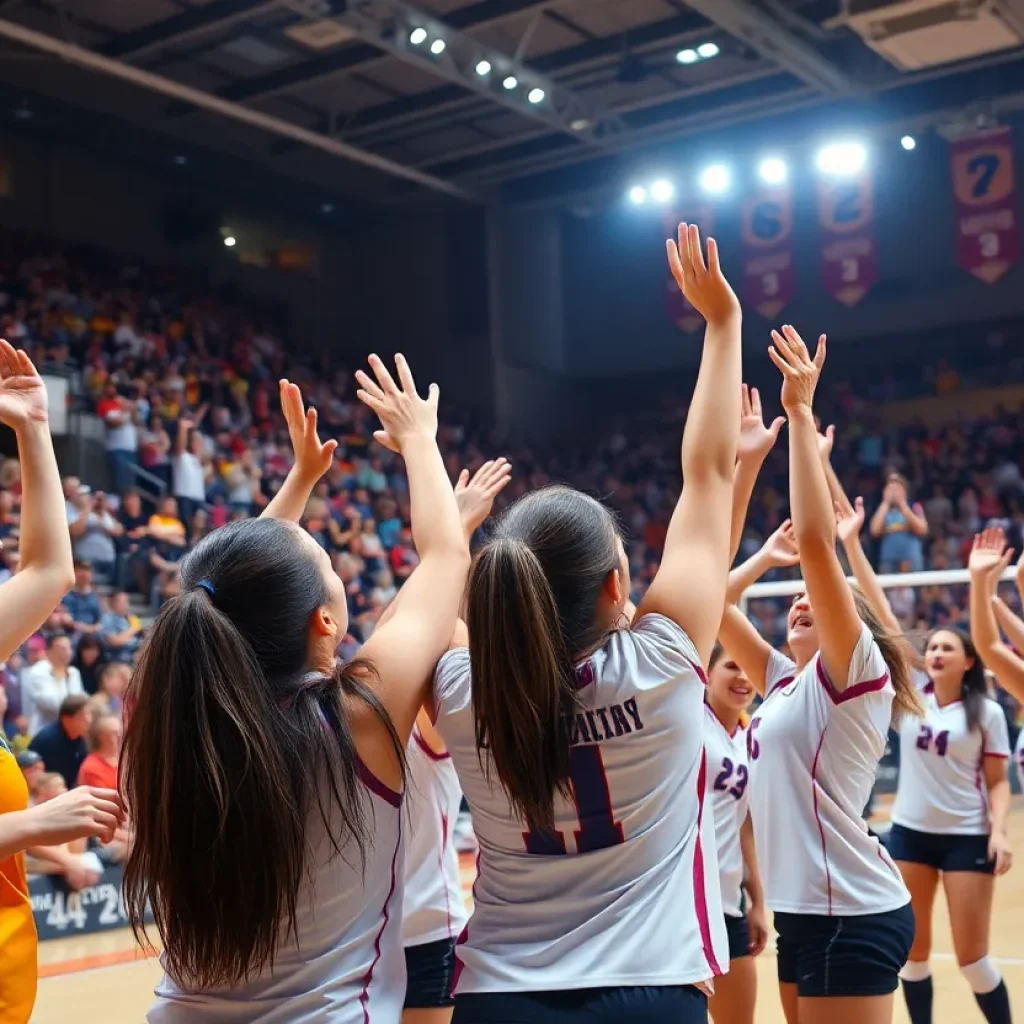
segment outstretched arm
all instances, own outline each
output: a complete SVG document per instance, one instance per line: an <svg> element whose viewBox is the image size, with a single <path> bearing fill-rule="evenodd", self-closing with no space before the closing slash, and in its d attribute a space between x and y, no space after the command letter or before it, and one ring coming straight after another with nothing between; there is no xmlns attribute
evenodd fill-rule
<svg viewBox="0 0 1024 1024"><path fill-rule="evenodd" d="M672 273L684 294L708 321L700 369L683 436L682 455L683 488L669 525L661 565L638 610L637 621L650 612L661 613L676 622L688 634L704 664L711 652L721 619L729 564L731 524L726 512L731 506L741 407L741 314L739 302L720 269L717 243L708 239L706 264L697 227L680 225L678 243L669 239L668 252Z"/></svg>
<svg viewBox="0 0 1024 1024"><path fill-rule="evenodd" d="M968 564L970 575L970 594L969 605L971 638L980 656L988 668L995 673L1001 685L1019 701L1024 703L1024 661L1001 640L992 599L999 577L1013 553L1005 549L1005 535L1001 529L991 528L975 536Z"/></svg>
<svg viewBox="0 0 1024 1024"><path fill-rule="evenodd" d="M21 467L23 489L20 540L20 562L17 574L0 587L0 660L5 660L43 623L74 583L71 544L61 483L49 428L46 390L42 380L26 353L16 350L6 341L0 339L0 421L15 431Z"/></svg>
<svg viewBox="0 0 1024 1024"><path fill-rule="evenodd" d="M262 512L260 517L270 517L299 522L316 483L331 466L337 442L330 440L321 444L317 432L317 412L315 408L305 409L299 387L283 378L278 384L282 409L288 428L295 460L282 486Z"/></svg>
<svg viewBox="0 0 1024 1024"><path fill-rule="evenodd" d="M726 606L719 630L718 638L728 654L740 667L758 693L764 697L766 689L768 664L773 651L772 647L758 632L754 626L737 606L731 604Z"/></svg>
<svg viewBox="0 0 1024 1024"><path fill-rule="evenodd" d="M786 519L768 539L757 553L729 573L726 599L729 605L739 600L745 590L773 568L793 566L799 564L799 555L791 520Z"/></svg>
<svg viewBox="0 0 1024 1024"><path fill-rule="evenodd" d="M817 623L823 665L837 691L842 692L847 686L851 657L861 634L862 624L849 586L835 550L835 514L818 448L818 436L812 407L814 395L826 354L825 335L821 336L813 360L799 334L788 324L781 333L772 331L774 345L769 351L773 361L783 374L782 402L789 418L791 511L804 580Z"/></svg>

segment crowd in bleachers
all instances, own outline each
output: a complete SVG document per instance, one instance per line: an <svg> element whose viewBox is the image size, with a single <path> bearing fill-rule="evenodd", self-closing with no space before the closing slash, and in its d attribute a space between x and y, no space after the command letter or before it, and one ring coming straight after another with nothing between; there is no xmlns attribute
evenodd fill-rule
<svg viewBox="0 0 1024 1024"><path fill-rule="evenodd" d="M76 562L76 585L47 623L2 670L6 726L15 748L23 751L82 713L76 694L116 712L145 629L133 606L153 610L178 590L177 563L198 539L232 519L257 515L281 484L290 467L291 448L277 399L277 379L290 377L318 412L321 434L340 439L334 465L317 486L302 523L331 556L349 595L351 629L339 653L347 659L364 641L418 559L410 537L407 489L400 459L372 442L372 415L357 401L348 369L285 345L286 331L176 275L94 253L75 252L0 234L0 335L26 350L41 369L69 375L74 390L103 423L110 484L66 476L63 489ZM1021 352L1001 330L972 352L972 378L941 358L902 361L903 371L856 364L821 402L838 427L832 461L849 495L864 495L876 565L884 572L964 567L974 531L998 520L1019 552L1024 546L1024 410L1002 410L937 428L918 422L882 428L879 404L893 399L1024 379ZM504 501L557 478L601 496L618 509L628 533L636 600L654 575L678 488L678 458L664 446L686 411L670 401L556 449L506 441L449 417L439 436L452 476L499 454L512 460L515 476ZM787 515L786 454L781 443L766 462L739 556L752 554ZM926 587L894 590L892 604L908 628L965 622L966 587ZM16 568L20 505L19 466L10 458L0 468L0 581ZM784 632L784 607L777 601L753 601L749 611L767 637ZM72 724L78 766L102 743ZM77 776L61 767L64 782L74 786Z"/></svg>

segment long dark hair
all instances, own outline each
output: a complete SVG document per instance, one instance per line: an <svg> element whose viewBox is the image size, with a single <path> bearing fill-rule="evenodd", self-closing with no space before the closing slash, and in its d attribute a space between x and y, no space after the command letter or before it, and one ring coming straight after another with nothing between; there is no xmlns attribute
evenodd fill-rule
<svg viewBox="0 0 1024 1024"><path fill-rule="evenodd" d="M132 815L135 838L125 869L124 892L129 921L138 939L145 939L144 915L148 902L164 945L168 971L179 983L198 988L237 984L271 966L282 937L297 933L296 910L300 887L314 867L306 830L311 812L319 813L336 856L357 852L363 862L372 831L346 704L360 700L386 726L403 770L402 747L384 707L365 682L373 668L354 662L337 676L309 672L308 627L313 612L330 599L326 580L295 526L268 517L229 524L205 537L181 563L181 593L163 606L146 640L127 698L128 722L123 745L121 787Z"/></svg>
<svg viewBox="0 0 1024 1024"><path fill-rule="evenodd" d="M597 501L568 487L553 486L532 493L513 504L496 524L492 539L479 550L470 573L467 605L477 749L489 751L497 776L512 806L533 831L553 828L555 792L569 796L570 725L578 704L574 662L597 647L607 631L596 619L597 600L608 573L618 568L617 529L612 513Z"/></svg>
<svg viewBox="0 0 1024 1024"><path fill-rule="evenodd" d="M969 634L960 628L944 626L932 631L928 637L928 644L937 633L946 632L958 638L962 645L966 659L972 663L965 669L961 683L961 699L963 704L969 732L973 732L980 727L981 716L988 690L983 662Z"/></svg>
<svg viewBox="0 0 1024 1024"><path fill-rule="evenodd" d="M893 632L886 628L873 606L857 587L851 587L859 617L869 629L882 655L895 691L892 712L893 722L897 722L905 715L916 715L922 712L921 698L915 685L912 671L915 656L911 646L903 634Z"/></svg>

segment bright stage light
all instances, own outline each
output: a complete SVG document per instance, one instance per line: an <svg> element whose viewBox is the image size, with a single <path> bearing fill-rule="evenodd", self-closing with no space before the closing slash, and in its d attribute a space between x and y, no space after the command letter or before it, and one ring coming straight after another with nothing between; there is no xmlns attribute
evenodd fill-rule
<svg viewBox="0 0 1024 1024"><path fill-rule="evenodd" d="M720 54L720 49L718 45L712 42L706 42L697 47L697 54L703 59L707 60L715 57Z"/></svg>
<svg viewBox="0 0 1024 1024"><path fill-rule="evenodd" d="M915 149L917 144L915 138L910 135L904 135L901 140L901 145L904 150L911 151Z"/></svg>
<svg viewBox="0 0 1024 1024"><path fill-rule="evenodd" d="M643 205L647 199L647 190L642 186L636 185L631 188L628 193L628 197L631 203L635 205Z"/></svg>
<svg viewBox="0 0 1024 1024"><path fill-rule="evenodd" d="M677 52L676 58L679 63L686 64L692 64L698 62L700 58L696 50L689 48Z"/></svg>
<svg viewBox="0 0 1024 1024"><path fill-rule="evenodd" d="M660 179L653 182L650 187L650 195L653 200L658 203L665 203L671 200L676 192L673 183L666 179Z"/></svg>
<svg viewBox="0 0 1024 1024"><path fill-rule="evenodd" d="M715 195L725 193L731 185L731 174L729 168L722 164L715 164L707 167L701 172L699 180L700 186L705 192Z"/></svg>
<svg viewBox="0 0 1024 1024"><path fill-rule="evenodd" d="M867 158L867 151L863 144L856 142L843 142L831 144L822 148L819 152L816 161L819 171L830 176L843 176L854 175L864 168Z"/></svg>
<svg viewBox="0 0 1024 1024"><path fill-rule="evenodd" d="M228 235L223 240L224 245L230 248L236 246L236 240L234 236Z"/></svg>
<svg viewBox="0 0 1024 1024"><path fill-rule="evenodd" d="M481 76L485 76L489 74L492 69L490 62L485 59L478 61L475 67L476 73Z"/></svg>
<svg viewBox="0 0 1024 1024"><path fill-rule="evenodd" d="M532 104L537 104L543 101L546 95L544 90L536 86L535 88L531 89L527 97L528 101Z"/></svg>
<svg viewBox="0 0 1024 1024"><path fill-rule="evenodd" d="M781 185L788 179L788 166L782 159L775 157L770 157L762 160L759 166L759 175L763 181L771 185Z"/></svg>
<svg viewBox="0 0 1024 1024"><path fill-rule="evenodd" d="M430 46L430 52L435 55L439 55L444 52L446 45L443 39L435 39Z"/></svg>
<svg viewBox="0 0 1024 1024"><path fill-rule="evenodd" d="M516 88L518 84L517 78L513 75L508 75L503 81L503 87L507 90L512 90Z"/></svg>
<svg viewBox="0 0 1024 1024"><path fill-rule="evenodd" d="M414 45L420 45L427 39L428 33L423 27L417 27L410 32L409 41Z"/></svg>

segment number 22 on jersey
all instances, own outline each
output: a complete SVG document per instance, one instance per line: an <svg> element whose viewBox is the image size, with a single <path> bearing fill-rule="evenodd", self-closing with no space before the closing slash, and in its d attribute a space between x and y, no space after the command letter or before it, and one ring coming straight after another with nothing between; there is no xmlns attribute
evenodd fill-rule
<svg viewBox="0 0 1024 1024"><path fill-rule="evenodd" d="M576 852L584 853L623 843L625 839L621 823L615 820L600 746L594 744L574 746L570 752L570 771L571 789L579 825L574 831ZM564 855L568 853L564 833L559 830L544 831L532 830L523 834L527 852L540 855Z"/></svg>

